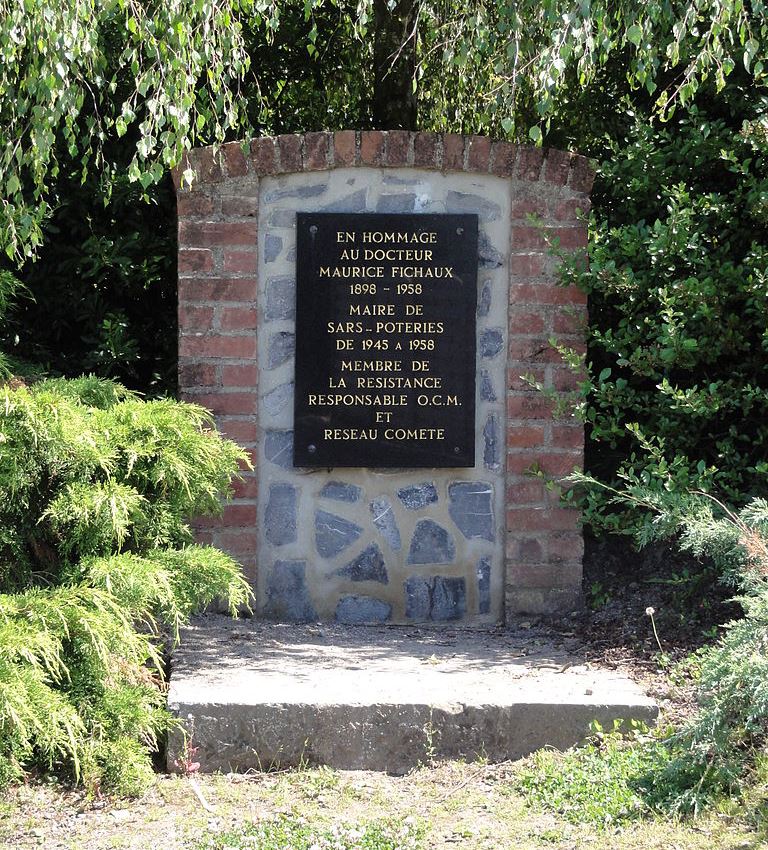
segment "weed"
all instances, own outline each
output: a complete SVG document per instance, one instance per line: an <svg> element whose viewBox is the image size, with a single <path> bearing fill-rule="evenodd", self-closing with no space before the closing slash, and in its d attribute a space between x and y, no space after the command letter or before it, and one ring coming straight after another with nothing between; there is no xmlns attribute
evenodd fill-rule
<svg viewBox="0 0 768 850"><path fill-rule="evenodd" d="M571 823L588 823L600 827L612 827L650 813L651 807L645 797L644 778L663 767L669 762L669 751L662 741L648 739L647 730L640 724L634 723L632 732L627 736L618 731L618 727L606 734L595 724L597 733L586 746L562 753L544 749L534 754L520 772L516 784L533 803L558 814Z"/></svg>
<svg viewBox="0 0 768 850"><path fill-rule="evenodd" d="M200 748L192 744L194 733L194 719L191 713L188 717L188 730L181 726L180 728L183 737L182 744L182 750L178 757L174 759L174 766L181 775L189 776L199 771L201 766L200 762L196 760Z"/></svg>
<svg viewBox="0 0 768 850"><path fill-rule="evenodd" d="M340 777L337 771L325 765L323 765L315 769L310 769L304 766L301 770L302 778L302 790L309 796L317 796L321 793L335 789L340 785Z"/></svg>
<svg viewBox="0 0 768 850"><path fill-rule="evenodd" d="M424 829L412 819L376 821L360 825L336 825L329 827L314 827L302 819L294 817L280 816L274 819L244 825L226 833L207 833L193 846L193 850L302 850L421 850Z"/></svg>
<svg viewBox="0 0 768 850"><path fill-rule="evenodd" d="M587 593L587 603L590 609L595 611L606 607L611 600L610 594L600 581L595 581L590 586Z"/></svg>
<svg viewBox="0 0 768 850"><path fill-rule="evenodd" d="M663 656L665 655L658 633L655 620L655 609L650 606L646 608L646 615L650 618L653 630L654 637L658 646L660 654Z"/></svg>
<svg viewBox="0 0 768 850"><path fill-rule="evenodd" d="M426 765L431 767L436 764L437 750L437 740L439 733L436 729L433 722L433 707L430 705L429 720L424 726L425 742L425 761Z"/></svg>

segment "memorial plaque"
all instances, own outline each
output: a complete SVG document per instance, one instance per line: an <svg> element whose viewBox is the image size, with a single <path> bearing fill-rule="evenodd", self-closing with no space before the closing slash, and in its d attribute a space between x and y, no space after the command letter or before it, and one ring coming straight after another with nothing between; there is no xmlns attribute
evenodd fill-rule
<svg viewBox="0 0 768 850"><path fill-rule="evenodd" d="M475 444L476 301L478 224L476 215L299 213L297 217L297 292L294 423L294 467L434 468L474 466Z"/></svg>

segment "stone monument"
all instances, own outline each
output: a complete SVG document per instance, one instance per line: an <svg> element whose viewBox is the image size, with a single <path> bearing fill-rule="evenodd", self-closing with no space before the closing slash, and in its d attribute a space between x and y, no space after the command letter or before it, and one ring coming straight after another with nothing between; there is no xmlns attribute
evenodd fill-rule
<svg viewBox="0 0 768 850"><path fill-rule="evenodd" d="M557 258L552 249L583 251L593 173L584 157L471 136L388 131L293 134L194 150L176 173L179 220L179 378L182 397L212 409L221 431L249 449L253 462L222 518L198 523L199 540L213 542L241 560L255 587L257 616L290 621L334 620L341 623L495 623L515 613L552 614L579 605L583 543L577 518L531 469L557 479L583 463L583 430L579 421L552 418L553 400L530 386L533 379L560 394L575 389L577 379L550 345L552 336L576 350L583 349L584 295L557 283ZM191 188L181 178L192 171Z"/></svg>

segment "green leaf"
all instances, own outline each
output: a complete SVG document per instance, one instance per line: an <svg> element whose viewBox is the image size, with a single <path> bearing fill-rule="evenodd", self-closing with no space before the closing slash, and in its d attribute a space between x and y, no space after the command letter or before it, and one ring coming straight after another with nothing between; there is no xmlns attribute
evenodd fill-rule
<svg viewBox="0 0 768 850"><path fill-rule="evenodd" d="M637 24L633 24L626 30L626 37L628 41L636 46L640 45L643 35L643 29Z"/></svg>

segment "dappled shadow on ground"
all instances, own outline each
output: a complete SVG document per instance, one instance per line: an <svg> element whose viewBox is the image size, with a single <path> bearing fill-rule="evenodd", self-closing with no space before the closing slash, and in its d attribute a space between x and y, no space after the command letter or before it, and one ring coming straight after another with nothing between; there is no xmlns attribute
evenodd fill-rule
<svg viewBox="0 0 768 850"><path fill-rule="evenodd" d="M387 670L422 664L431 666L448 665L454 671L477 671L498 668L518 668L521 674L531 668L558 670L581 662L581 656L570 654L561 634L527 624L516 628L466 629L399 626L344 626L331 623L306 624L278 623L249 619L235 621L222 616L206 615L194 619L192 627L182 634L185 668L192 669L214 665L220 669L230 666L268 671L280 670L286 666L305 668Z"/></svg>

